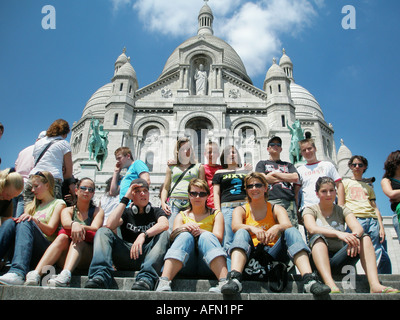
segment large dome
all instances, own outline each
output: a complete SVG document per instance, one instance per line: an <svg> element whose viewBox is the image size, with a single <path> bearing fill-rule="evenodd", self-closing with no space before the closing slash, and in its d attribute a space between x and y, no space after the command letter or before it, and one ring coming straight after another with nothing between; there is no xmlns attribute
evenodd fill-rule
<svg viewBox="0 0 400 320"><path fill-rule="evenodd" d="M308 90L292 81L290 85L291 97L295 105L296 109L296 118L305 118L316 117L320 118L324 120L324 116L319 104L315 98Z"/></svg>
<svg viewBox="0 0 400 320"><path fill-rule="evenodd" d="M161 74L159 78L160 79L174 72L179 69L180 65L180 51L184 49L189 47L193 47L197 44L201 45L201 42L205 41L212 46L223 52L222 57L222 63L224 68L230 70L238 75L247 82L251 83L251 79L247 74L247 72L242 60L237 53L228 43L221 39L213 35L205 34L200 37L197 35L190 38L185 41L179 46L173 52L168 59Z"/></svg>

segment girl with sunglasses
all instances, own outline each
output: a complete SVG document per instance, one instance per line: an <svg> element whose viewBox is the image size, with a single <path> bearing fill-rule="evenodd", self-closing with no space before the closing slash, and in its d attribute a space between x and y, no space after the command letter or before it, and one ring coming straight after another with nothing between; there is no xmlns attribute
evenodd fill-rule
<svg viewBox="0 0 400 320"><path fill-rule="evenodd" d="M341 275L343 266L350 265L354 266L360 260L368 280L371 293L398 293L399 291L395 289L381 285L378 278L378 274L374 249L370 236L367 235L355 216L348 208L339 206L334 203L336 196L336 186L334 181L329 177L320 177L316 183L316 194L319 199L319 203L306 208L303 212L304 224L310 235L309 245L312 250L312 257L315 265L324 282L331 288L331 293L340 293L341 291L336 285L332 277L332 273ZM350 229L350 232L346 232L345 225Z"/></svg>
<svg viewBox="0 0 400 320"><path fill-rule="evenodd" d="M296 228L292 226L286 211L281 205L273 205L268 202L268 185L264 173L252 172L244 179L248 202L243 206L239 206L234 210L232 220L232 227L235 234L229 253L232 261L231 270L228 275L228 282L221 289L222 294L233 295L240 293L242 289L242 274L252 251L259 247L269 259L287 264L291 259L298 269L302 277L304 284L304 292L322 295L330 292L330 288L319 282L317 276L313 274L308 256L310 252L308 247L303 240L301 234Z"/></svg>
<svg viewBox="0 0 400 320"><path fill-rule="evenodd" d="M77 183L75 191L76 195L76 204L63 210L61 214L61 222L63 227L54 241L46 251L34 270L28 273L25 285L40 285L41 276L48 271L46 266L51 266L57 263L64 266L62 272L58 275L48 280L48 285L54 287L65 287L70 285L72 272L77 268L86 269L90 266L93 250L93 240L95 232L103 225L104 213L100 207L96 207L93 202L93 198L95 190L95 183L89 178L83 178Z"/></svg>
<svg viewBox="0 0 400 320"><path fill-rule="evenodd" d="M54 194L54 179L51 173L46 171L37 172L31 177L34 200L26 205L24 213L20 217L7 220L0 228L0 257L3 258L13 246L14 253L9 271L4 275L0 277L0 284L11 285L22 285L25 281L25 277L29 270L31 264L36 264L56 237L60 221L61 212L66 206L65 202L60 199L55 199Z"/></svg>
<svg viewBox="0 0 400 320"><path fill-rule="evenodd" d="M227 272L226 258L226 254L221 245L224 232L224 221L223 216L219 210L212 209L206 206L207 199L210 193L207 182L201 179L192 179L189 183L188 191L190 204L188 209L179 213L176 217L174 223L173 232L171 236L173 243L164 258L164 268L156 291L171 291L171 282L178 273L187 275L206 276L215 275L219 281L217 286L210 289L210 292L220 293L220 288L226 281Z"/></svg>

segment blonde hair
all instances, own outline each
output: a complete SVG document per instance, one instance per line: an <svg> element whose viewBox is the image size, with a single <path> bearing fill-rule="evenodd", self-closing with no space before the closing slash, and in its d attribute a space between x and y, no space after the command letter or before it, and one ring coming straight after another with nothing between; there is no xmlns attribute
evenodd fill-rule
<svg viewBox="0 0 400 320"><path fill-rule="evenodd" d="M11 186L16 190L21 192L23 190L24 186L24 182L22 176L18 173L9 168L4 170L0 171L0 191L1 193L4 189L5 188Z"/></svg>
<svg viewBox="0 0 400 320"><path fill-rule="evenodd" d="M48 189L52 197L54 198L54 191L55 181L53 176L50 172L46 171L40 171L32 175L31 179L38 178L42 183L47 184L49 188ZM41 200L40 200L35 197L34 198L31 202L26 205L25 212L32 216L35 214L37 207L41 204Z"/></svg>

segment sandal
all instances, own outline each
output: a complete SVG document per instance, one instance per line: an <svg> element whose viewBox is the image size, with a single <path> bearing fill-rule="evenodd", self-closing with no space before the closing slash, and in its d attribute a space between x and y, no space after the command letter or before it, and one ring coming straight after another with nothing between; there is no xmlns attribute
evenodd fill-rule
<svg viewBox="0 0 400 320"><path fill-rule="evenodd" d="M379 292L374 292L372 293L385 294L393 294L400 293L400 290L396 289L392 288L394 287L387 286L389 287L386 287L382 290Z"/></svg>
<svg viewBox="0 0 400 320"><path fill-rule="evenodd" d="M332 287L331 290L331 292L329 293L334 294L338 294L342 293L338 287Z"/></svg>

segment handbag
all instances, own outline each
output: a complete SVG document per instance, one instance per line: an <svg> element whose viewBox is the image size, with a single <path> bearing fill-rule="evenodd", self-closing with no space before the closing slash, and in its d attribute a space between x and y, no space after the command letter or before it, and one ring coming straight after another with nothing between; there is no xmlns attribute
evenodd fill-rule
<svg viewBox="0 0 400 320"><path fill-rule="evenodd" d="M274 292L282 292L286 288L288 280L288 276L287 267L283 262L273 260L272 256L265 251L265 246L260 243L250 254L249 258L245 266L243 273L243 278L244 280L268 282L270 290Z"/></svg>

